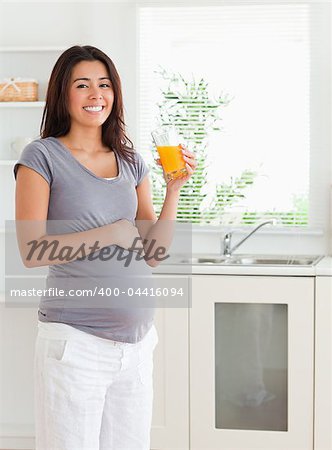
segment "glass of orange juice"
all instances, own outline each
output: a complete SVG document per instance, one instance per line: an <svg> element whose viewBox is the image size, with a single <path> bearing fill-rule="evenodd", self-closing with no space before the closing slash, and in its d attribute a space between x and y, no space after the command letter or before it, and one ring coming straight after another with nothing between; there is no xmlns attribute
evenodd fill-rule
<svg viewBox="0 0 332 450"><path fill-rule="evenodd" d="M175 127L163 125L155 130L151 133L159 155L162 166L164 170L167 181L187 175L186 164L183 158L181 148L179 144L180 140Z"/></svg>

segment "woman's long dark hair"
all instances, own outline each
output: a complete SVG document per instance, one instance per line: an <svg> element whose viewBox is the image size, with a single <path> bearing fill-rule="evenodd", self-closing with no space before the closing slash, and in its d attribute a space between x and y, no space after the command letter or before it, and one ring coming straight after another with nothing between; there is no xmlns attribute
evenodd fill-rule
<svg viewBox="0 0 332 450"><path fill-rule="evenodd" d="M81 61L100 61L106 66L111 82L114 94L114 100L112 110L106 121L102 125L102 141L104 145L116 151L123 158L132 163L134 162L134 157L133 142L125 135L125 127L123 111L123 102L120 77L111 59L104 53L100 50L92 46L73 46L60 55L52 71L49 82L46 97L46 104L43 113L40 129L40 134L41 138L54 137L60 137L65 135L70 131L71 121L68 109L68 91L73 67Z"/></svg>

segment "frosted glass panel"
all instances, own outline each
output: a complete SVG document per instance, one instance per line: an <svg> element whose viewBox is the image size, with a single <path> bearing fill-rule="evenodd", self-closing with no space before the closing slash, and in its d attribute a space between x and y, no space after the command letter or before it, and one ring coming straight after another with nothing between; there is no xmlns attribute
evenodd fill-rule
<svg viewBox="0 0 332 450"><path fill-rule="evenodd" d="M287 431L287 347L287 304L215 303L215 388L216 396L215 400L216 428L229 429Z"/></svg>

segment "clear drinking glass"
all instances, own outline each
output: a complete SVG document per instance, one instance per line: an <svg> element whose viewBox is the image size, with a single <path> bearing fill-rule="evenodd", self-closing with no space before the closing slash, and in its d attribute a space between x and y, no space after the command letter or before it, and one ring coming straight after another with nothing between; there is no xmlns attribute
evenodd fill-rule
<svg viewBox="0 0 332 450"><path fill-rule="evenodd" d="M171 126L161 126L151 133L158 152L167 181L187 175L186 164L183 157L180 146L180 138L175 128Z"/></svg>

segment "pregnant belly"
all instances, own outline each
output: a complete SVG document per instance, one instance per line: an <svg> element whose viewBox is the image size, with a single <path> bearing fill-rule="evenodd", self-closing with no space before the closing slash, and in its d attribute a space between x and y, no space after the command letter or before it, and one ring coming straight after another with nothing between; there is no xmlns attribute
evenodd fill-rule
<svg viewBox="0 0 332 450"><path fill-rule="evenodd" d="M43 304L48 303L55 307L56 302L59 307L87 309L100 308L98 309L123 308L128 309L154 306L154 298L149 294L153 291L154 285L151 269L144 260L139 260L127 250L128 258L121 260L114 258L103 260L99 259L76 261L61 265L50 266L47 281L47 288L50 294L43 297ZM60 298L58 290L62 290L64 295Z"/></svg>

